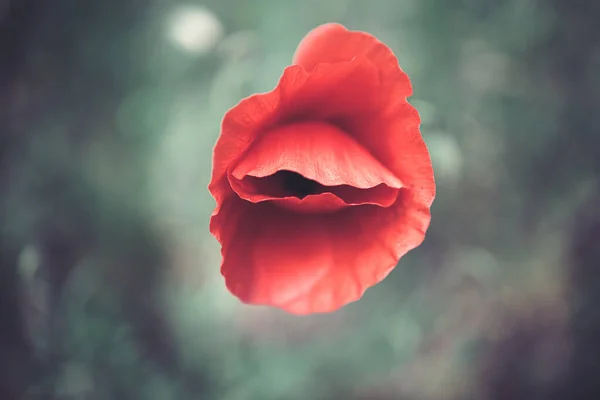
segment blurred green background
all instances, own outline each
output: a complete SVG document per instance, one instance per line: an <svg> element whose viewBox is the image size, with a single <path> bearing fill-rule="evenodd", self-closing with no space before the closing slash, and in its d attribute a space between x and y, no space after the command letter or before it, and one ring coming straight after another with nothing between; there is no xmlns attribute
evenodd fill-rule
<svg viewBox="0 0 600 400"><path fill-rule="evenodd" d="M600 119L595 115L600 99L600 2L567 0L320 0L222 0L181 2L177 0L0 0L0 399L200 399L247 400L342 399L479 400L600 399L599 361L600 313L596 310L600 295ZM385 282L367 291L363 299L333 314L297 318L276 310L242 305L227 292L219 273L220 249L206 228L214 203L206 188L211 172L211 152L223 113L246 95L271 89L291 59L296 46L308 30L331 20L375 34L393 49L415 86L412 101L422 115L422 132L431 152L439 189L426 243L406 256Z"/></svg>

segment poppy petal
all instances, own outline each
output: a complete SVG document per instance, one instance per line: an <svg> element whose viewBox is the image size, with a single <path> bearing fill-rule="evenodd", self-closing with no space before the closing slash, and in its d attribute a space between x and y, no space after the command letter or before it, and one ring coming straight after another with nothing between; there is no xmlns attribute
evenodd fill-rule
<svg viewBox="0 0 600 400"><path fill-rule="evenodd" d="M346 304L358 300L366 289L383 280L395 266L399 258L422 242L429 222L429 208L411 209L411 194L402 188L401 195L393 206L389 208L370 206L347 208L337 213L322 215L299 215L279 208L269 203L251 204L239 199L229 199L230 208L237 210L235 214L225 213L220 217L225 235L222 270L228 289L244 303L275 306L296 314L304 314L334 311Z"/></svg>
<svg viewBox="0 0 600 400"><path fill-rule="evenodd" d="M404 101L391 104L375 117L354 122L353 135L371 154L397 176L412 193L416 202L415 207L430 207L435 197L436 190L433 170L429 153L419 129L420 119L418 112L412 105Z"/></svg>
<svg viewBox="0 0 600 400"><path fill-rule="evenodd" d="M382 183L395 188L402 188L402 183L364 148L351 137L340 129L328 123L307 121L292 123L275 128L265 133L239 161L231 172L231 176L241 180L247 175L260 178L268 176L282 170L293 171L327 186L346 185L364 189L374 187Z"/></svg>
<svg viewBox="0 0 600 400"><path fill-rule="evenodd" d="M399 94L405 98L412 94L412 87L408 77L399 66L397 59L392 50L374 36L365 32L348 30L342 25L335 23L329 23L320 26L309 32L301 41L294 55L293 63L301 66L308 71L312 70L318 65L324 63L336 63L349 61L356 57L364 56L379 68L382 80L386 85L391 84L401 89Z"/></svg>

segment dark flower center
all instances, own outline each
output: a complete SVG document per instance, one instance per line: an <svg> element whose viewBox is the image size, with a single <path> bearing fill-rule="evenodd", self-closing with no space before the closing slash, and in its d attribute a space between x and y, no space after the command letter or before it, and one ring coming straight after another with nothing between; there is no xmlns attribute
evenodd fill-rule
<svg viewBox="0 0 600 400"><path fill-rule="evenodd" d="M293 171L282 170L273 175L281 185L283 191L289 195L300 198L301 199L309 195L318 194L323 192L324 186L315 181L307 178Z"/></svg>

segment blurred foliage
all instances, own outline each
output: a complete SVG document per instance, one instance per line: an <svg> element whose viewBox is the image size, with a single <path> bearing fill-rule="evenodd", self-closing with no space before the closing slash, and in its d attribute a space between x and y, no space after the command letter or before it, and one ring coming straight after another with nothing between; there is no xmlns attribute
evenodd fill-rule
<svg viewBox="0 0 600 400"><path fill-rule="evenodd" d="M598 252L600 248L600 144L595 106L600 103L600 5L590 1L547 0L456 1L414 0L243 1L111 0L92 2L77 0L0 0L0 389L1 399L410 399L600 399L596 338L600 335ZM405 258L385 282L368 291L362 300L336 313L298 318L274 310L242 306L226 292L219 274L220 250L206 229L213 202L206 189L210 174L211 152L223 113L244 96L273 88L307 30L331 20L375 34L393 48L415 86L412 101L422 115L422 131L431 151L439 189L427 241Z"/></svg>

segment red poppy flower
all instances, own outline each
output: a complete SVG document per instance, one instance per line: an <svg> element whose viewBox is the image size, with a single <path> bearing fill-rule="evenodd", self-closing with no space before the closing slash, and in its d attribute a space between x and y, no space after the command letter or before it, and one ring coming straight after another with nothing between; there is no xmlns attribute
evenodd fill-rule
<svg viewBox="0 0 600 400"><path fill-rule="evenodd" d="M435 186L429 153L419 131L419 114L405 99L413 93L410 82L390 49L369 33L348 30L339 24L326 24L311 31L300 43L291 66L287 67L274 90L244 99L226 113L214 151L212 179L209 188L217 203L210 224L210 230L222 246L222 272L228 289L244 303L274 306L296 314L333 311L360 298L366 289L385 279L403 255L423 241L430 219L430 208L435 195Z"/></svg>

